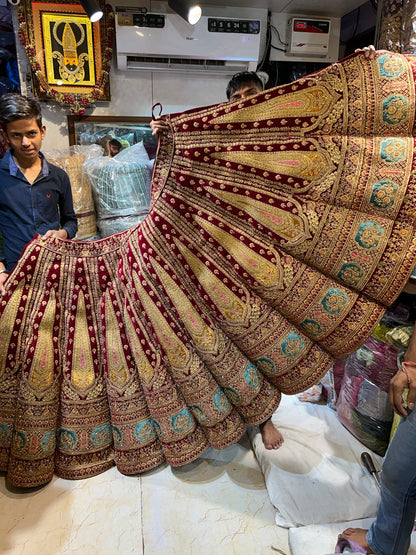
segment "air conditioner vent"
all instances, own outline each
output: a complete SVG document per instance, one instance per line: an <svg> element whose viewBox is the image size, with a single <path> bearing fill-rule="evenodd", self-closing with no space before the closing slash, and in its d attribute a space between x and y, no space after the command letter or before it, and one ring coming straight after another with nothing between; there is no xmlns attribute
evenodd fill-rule
<svg viewBox="0 0 416 555"><path fill-rule="evenodd" d="M129 62L134 63L134 62L143 63L156 63L174 65L172 64L180 65L203 66L224 66L226 61L222 60L193 59L187 58L165 57L132 56L127 56L128 64Z"/></svg>
<svg viewBox="0 0 416 555"><path fill-rule="evenodd" d="M162 71L177 71L182 69L184 71L190 71L194 70L199 72L206 71L210 74L232 74L239 71L243 71L247 69L247 64L243 62L239 61L211 60L207 59L187 58L156 56L145 56L129 55L127 58L127 70L133 70Z"/></svg>

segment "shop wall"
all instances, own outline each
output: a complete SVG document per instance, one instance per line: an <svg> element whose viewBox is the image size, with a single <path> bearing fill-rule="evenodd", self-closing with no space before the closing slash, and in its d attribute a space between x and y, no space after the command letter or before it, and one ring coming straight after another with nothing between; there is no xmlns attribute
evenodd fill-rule
<svg viewBox="0 0 416 555"><path fill-rule="evenodd" d="M116 68L115 59L116 44L114 47L114 59L110 77L111 102L98 102L93 108L87 109L86 115L109 116L139 116L151 119L152 106L159 101L163 107L163 113L175 113L191 108L213 104L226 100L225 90L229 77L213 76L205 76L201 74L133 71L120 71ZM57 148L65 148L68 144L67 116L70 110L54 102L43 102L42 109L47 130L44 145L44 149ZM351 45L342 43L343 48L341 55L345 55L345 49L350 45L350 51L373 42L372 36L363 35L361 41L357 40L357 29L361 38L360 15L364 12L367 20L371 9L371 31L375 25L375 9L370 1L344 18L348 22L350 18L353 23L352 30L344 31L343 40L356 40ZM289 82L301 76L318 70L322 64L298 63L291 64L284 62L278 67L269 67L263 68L269 73L270 79L269 86ZM30 74L25 51L17 39L17 50L22 90L23 94L30 92ZM154 0L142 0L140 5L152 11L166 11L166 2ZM114 10L117 5L130 6L137 6L136 0L109 0ZM15 32L17 29L17 8L13 9ZM341 27L341 35L344 27L349 28L345 22Z"/></svg>
<svg viewBox="0 0 416 555"><path fill-rule="evenodd" d="M159 101L163 107L163 113L170 113L179 112L190 108L212 104L226 100L225 93L227 79L219 78L213 78L189 77L189 75L142 72L122 72L113 67L110 77L111 102L98 103L96 108L86 113L101 116L109 115L116 116L138 116L151 118L152 106ZM44 148L61 148L68 145L67 122L66 116L70 111L52 102L43 103L42 110L47 131L44 143Z"/></svg>
<svg viewBox="0 0 416 555"><path fill-rule="evenodd" d="M110 84L111 98L110 102L97 103L93 109L88 109L86 114L104 116L138 116L151 118L152 105L159 102L163 105L163 113L181 112L186 109L213 104L226 100L225 89L229 78L218 76L200 76L199 74L134 71L118 71L113 60L113 65L110 75ZM43 149L60 148L68 147L67 115L71 112L54 101L42 102L43 119L47 129ZM26 54L23 48L17 40L18 57L22 94L27 94L30 89L30 74ZM14 14L15 31L17 27L16 8L14 8Z"/></svg>

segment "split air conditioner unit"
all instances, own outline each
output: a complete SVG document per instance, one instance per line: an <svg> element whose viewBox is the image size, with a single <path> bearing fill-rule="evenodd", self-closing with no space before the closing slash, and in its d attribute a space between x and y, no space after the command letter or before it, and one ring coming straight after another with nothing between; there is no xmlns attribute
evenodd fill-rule
<svg viewBox="0 0 416 555"><path fill-rule="evenodd" d="M175 13L150 13L138 8L116 7L116 31L117 65L120 70L203 72L210 75L217 74L225 75L247 70L255 70L258 63L262 33L265 33L267 10L259 9L245 9L242 17L228 17L229 11L219 9L214 16L203 15L198 22L192 26Z"/></svg>

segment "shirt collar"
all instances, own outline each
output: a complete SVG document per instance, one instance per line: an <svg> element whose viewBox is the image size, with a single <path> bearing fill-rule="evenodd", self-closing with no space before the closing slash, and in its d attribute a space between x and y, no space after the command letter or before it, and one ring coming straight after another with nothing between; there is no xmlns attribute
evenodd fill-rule
<svg viewBox="0 0 416 555"><path fill-rule="evenodd" d="M17 171L18 173L19 169L14 160L13 156L13 152L10 150L5 154L9 154L9 170L11 175L15 177L17 176ZM48 164L45 157L44 156L40 151L39 153L39 157L41 158L42 162L42 167L41 172L44 177L48 175L49 173L49 169Z"/></svg>

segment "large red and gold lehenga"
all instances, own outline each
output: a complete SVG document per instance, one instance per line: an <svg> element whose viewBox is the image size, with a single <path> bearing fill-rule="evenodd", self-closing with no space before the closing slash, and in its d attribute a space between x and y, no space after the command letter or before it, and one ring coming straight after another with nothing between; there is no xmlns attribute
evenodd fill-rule
<svg viewBox="0 0 416 555"><path fill-rule="evenodd" d="M373 61L356 54L320 72L240 102L222 104L168 116L171 128L161 141L153 175L151 209L143 224L94 243L35 238L8 279L8 291L0 307L0 467L14 486L31 487L46 483L54 474L71 479L93 476L115 464L121 473L136 474L166 462L173 466L188 464L211 446L221 449L239 440L248 425L262 423L278 408L281 392L292 394L309 388L327 371L335 357L349 353L365 341L389 304L397 297L416 264L416 193L414 148L416 58L382 51Z"/></svg>

